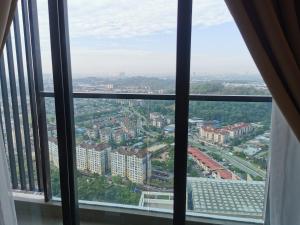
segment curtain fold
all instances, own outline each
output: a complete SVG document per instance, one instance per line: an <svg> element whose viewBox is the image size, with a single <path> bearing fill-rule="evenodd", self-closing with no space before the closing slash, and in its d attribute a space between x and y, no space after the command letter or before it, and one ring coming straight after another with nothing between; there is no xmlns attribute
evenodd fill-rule
<svg viewBox="0 0 300 225"><path fill-rule="evenodd" d="M0 129L0 175L1 179L0 186L0 225L17 225L17 219L16 215L14 202L13 199L11 185L10 176L8 168L8 164L6 155L5 151L5 147L3 141L3 132L1 128Z"/></svg>
<svg viewBox="0 0 300 225"><path fill-rule="evenodd" d="M250 52L262 76L278 106L288 122L298 139L300 141L300 48L300 5L299 0L225 0L225 1L235 20Z"/></svg>
<svg viewBox="0 0 300 225"><path fill-rule="evenodd" d="M12 193L10 177L8 167L9 169L5 151L5 147L3 141L3 132L0 128L0 175L1 179L0 186L0 225L17 225L17 220L13 198ZM10 29L10 26L12 22L17 4L17 0L0 0L0 56L2 55L6 37Z"/></svg>
<svg viewBox="0 0 300 225"><path fill-rule="evenodd" d="M272 113L272 130L271 149L272 147L269 169L269 188L267 199L267 210L265 220L266 218L265 225L295 225L300 224L300 215L299 211L300 207L300 194L299 196L300 178L299 174L300 168L300 144L287 122L275 103L274 102Z"/></svg>
<svg viewBox="0 0 300 225"><path fill-rule="evenodd" d="M300 224L300 197L299 193L300 183L299 169L300 171L300 109L300 0L225 0L225 1L235 20L250 52L258 68L274 99L272 117L271 153L270 158L268 188L265 221L265 225L283 225Z"/></svg>
<svg viewBox="0 0 300 225"><path fill-rule="evenodd" d="M5 42L6 37L9 31L11 23L13 19L15 10L17 5L17 0L0 0L0 56L2 53Z"/></svg>

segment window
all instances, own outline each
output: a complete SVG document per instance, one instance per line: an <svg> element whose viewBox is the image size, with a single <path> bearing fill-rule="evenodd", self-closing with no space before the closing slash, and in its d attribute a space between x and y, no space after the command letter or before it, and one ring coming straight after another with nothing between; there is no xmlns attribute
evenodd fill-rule
<svg viewBox="0 0 300 225"><path fill-rule="evenodd" d="M12 71L13 60L9 53L18 50L18 46L7 46L8 56L1 60L2 121L14 188L18 189L44 192L46 201L57 200L72 210L63 212L64 219L75 224L78 214L77 203L173 214L174 224L182 224L185 220L201 218L262 222L264 197L270 131L271 98L263 81L253 73L258 73L229 14L223 1L195 1L193 11L193 25L190 17L192 10L191 1L137 1L131 0L115 2L102 1L85 4L78 0L68 1L49 1L49 11L50 33L47 25L45 0L41 0L38 5L40 22L41 50L39 44L36 16L29 16L30 32L22 34L25 41L31 41L32 48L23 50L33 58L17 59L17 63L31 61L26 67L28 71L28 85L22 79L22 73L18 73L19 86L13 79L8 83L6 73ZM51 49L48 43L51 36ZM30 115L26 115L27 107Z"/></svg>

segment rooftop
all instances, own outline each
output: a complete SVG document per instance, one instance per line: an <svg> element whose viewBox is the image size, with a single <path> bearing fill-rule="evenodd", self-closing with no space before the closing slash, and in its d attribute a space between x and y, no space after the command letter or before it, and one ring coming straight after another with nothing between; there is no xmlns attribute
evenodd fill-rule
<svg viewBox="0 0 300 225"><path fill-rule="evenodd" d="M247 127L251 126L250 124L242 122L241 122L239 123L238 123L230 125L224 127L222 128L230 131L231 131Z"/></svg>
<svg viewBox="0 0 300 225"><path fill-rule="evenodd" d="M229 171L227 170L220 164L201 151L201 150L197 148L189 147L188 150L188 154L192 155L195 159L199 160L200 162L206 166L212 171L217 171L223 180L224 179L231 179L233 178L233 174Z"/></svg>
<svg viewBox="0 0 300 225"><path fill-rule="evenodd" d="M82 144L78 145L82 148L89 149L95 149L97 151L102 151L110 147L109 145L104 143L98 144L80 143Z"/></svg>
<svg viewBox="0 0 300 225"><path fill-rule="evenodd" d="M264 196L265 182L261 181L253 181L249 182L237 180L222 180L218 179L196 178L188 177L188 186L189 200L188 209L195 212L212 214L236 216L255 217L262 217L264 202Z"/></svg>
<svg viewBox="0 0 300 225"><path fill-rule="evenodd" d="M139 158L145 158L148 153L147 149L142 149L127 147L124 146L120 147L114 150L114 152L117 152L122 155L132 156L134 155Z"/></svg>

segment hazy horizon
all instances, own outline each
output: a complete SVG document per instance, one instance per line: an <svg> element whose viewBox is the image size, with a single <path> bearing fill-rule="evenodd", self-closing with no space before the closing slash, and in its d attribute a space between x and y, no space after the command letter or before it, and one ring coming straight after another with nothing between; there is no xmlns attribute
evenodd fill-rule
<svg viewBox="0 0 300 225"><path fill-rule="evenodd" d="M128 0L112 1L108 0L92 1L88 4L83 0L73 0L68 2L70 41L73 77L79 77L83 74L87 74L100 77L105 74L116 76L124 71L126 74L163 76L175 74L176 64L176 42L177 0L155 0L151 1L139 0ZM193 17L191 63L191 74L203 74L207 75L214 74L231 74L243 75L259 73L253 61L234 21L223 0L195 0L193 7ZM52 68L51 61L50 41L47 0L38 0L38 5L43 71L47 74L51 73Z"/></svg>

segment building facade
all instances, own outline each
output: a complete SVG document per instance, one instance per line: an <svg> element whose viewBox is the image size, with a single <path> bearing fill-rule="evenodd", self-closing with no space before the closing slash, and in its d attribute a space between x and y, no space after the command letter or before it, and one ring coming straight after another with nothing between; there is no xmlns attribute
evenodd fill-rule
<svg viewBox="0 0 300 225"><path fill-rule="evenodd" d="M49 154L49 159L52 164L57 167L59 167L58 149L57 140L57 138L52 137L48 137Z"/></svg>
<svg viewBox="0 0 300 225"><path fill-rule="evenodd" d="M199 134L201 138L207 141L218 144L222 145L227 143L229 139L229 132L225 130L217 128L214 128L210 126L202 126L201 128L200 126Z"/></svg>
<svg viewBox="0 0 300 225"><path fill-rule="evenodd" d="M152 112L151 114L150 112L149 118L150 116L150 121L151 125L157 128L161 128L165 126L167 124L166 120L163 116L156 112Z"/></svg>
<svg viewBox="0 0 300 225"><path fill-rule="evenodd" d="M77 169L81 171L91 172L92 173L96 173L102 175L106 174L110 169L110 155L111 147L106 144L89 144L83 143L76 146L76 159ZM58 150L57 142L56 138L49 138L49 150L50 162L52 162L54 166L59 167Z"/></svg>
<svg viewBox="0 0 300 225"><path fill-rule="evenodd" d="M119 151L114 151L110 153L111 163L111 175L114 176L126 177L126 155L119 153Z"/></svg>
<svg viewBox="0 0 300 225"><path fill-rule="evenodd" d="M109 165L108 161L110 156L111 147L109 145L105 144L86 144L84 143L77 146L76 149L77 166L78 170L87 171L92 173L96 173L100 175L102 175L106 174L109 170Z"/></svg>
<svg viewBox="0 0 300 225"><path fill-rule="evenodd" d="M238 123L231 125L225 126L220 128L216 128L212 126L201 126L199 130L199 134L200 138L209 142L222 145L228 143L229 140L232 139L236 138L240 138L248 134L253 131L253 126L252 128L251 124L240 122L242 123Z"/></svg>
<svg viewBox="0 0 300 225"><path fill-rule="evenodd" d="M147 178L151 176L151 165L150 156L144 148L143 150L124 147L120 147L111 153L111 170L112 176L116 176L127 177L131 182L136 183L143 184L147 179Z"/></svg>

